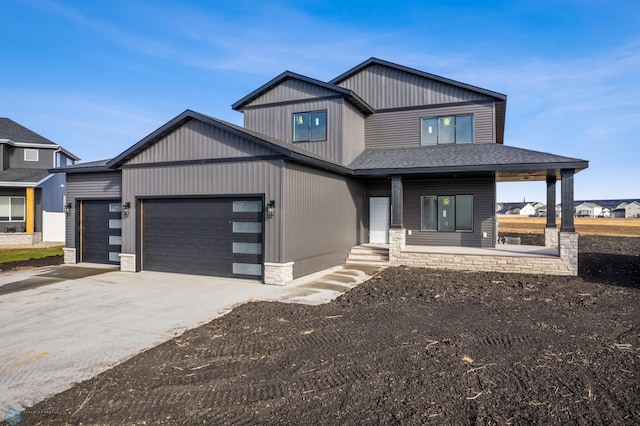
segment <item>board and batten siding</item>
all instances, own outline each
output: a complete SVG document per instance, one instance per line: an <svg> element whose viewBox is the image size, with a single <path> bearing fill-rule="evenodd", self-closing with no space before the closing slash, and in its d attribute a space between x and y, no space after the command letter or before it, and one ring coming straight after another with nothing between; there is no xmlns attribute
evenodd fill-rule
<svg viewBox="0 0 640 426"><path fill-rule="evenodd" d="M66 201L74 206L71 214L66 215L66 247L72 248L76 248L76 226L77 216L80 212L78 210L77 200L86 200L109 199L120 200L122 192L122 175L120 171L115 171L111 172L87 173L70 173L66 175Z"/></svg>
<svg viewBox="0 0 640 426"><path fill-rule="evenodd" d="M367 149L411 148L421 146L421 117L434 117L448 115L456 115L473 114L473 121L474 143L478 144L495 142L493 123L493 103L474 103L447 107L421 108L417 109L393 111L374 114L368 117L365 122L365 143Z"/></svg>
<svg viewBox="0 0 640 426"><path fill-rule="evenodd" d="M352 90L376 110L408 107L483 100L491 100L491 97L469 90L403 71L379 65L373 64L354 75L338 83L339 86Z"/></svg>
<svg viewBox="0 0 640 426"><path fill-rule="evenodd" d="M245 108L253 106L276 103L324 97L335 96L339 93L301 80L289 78L261 95L247 104Z"/></svg>
<svg viewBox="0 0 640 426"><path fill-rule="evenodd" d="M276 216L281 215L283 219L284 251L284 262L294 261L294 278L302 276L344 263L348 255L350 248L359 244L362 218L360 213L364 195L362 183L339 175L306 167L297 163L287 162L283 185L282 207L276 206Z"/></svg>
<svg viewBox="0 0 640 426"><path fill-rule="evenodd" d="M338 163L342 163L343 111L344 98L303 101L297 103L292 103L275 106L269 106L246 109L244 113L244 127L287 143L291 143L312 153ZM327 139L322 141L293 142L293 113L327 110Z"/></svg>
<svg viewBox="0 0 640 426"><path fill-rule="evenodd" d="M254 161L206 164L169 165L167 166L157 165L146 167L135 167L123 169L124 184L122 201L131 203L130 216L123 220L123 230L122 253L136 254L136 239L139 234L136 224L137 206L135 201L139 198L152 197L169 198L173 197L206 196L264 196L266 201L275 200L278 207L281 199L281 177L284 160ZM265 243L264 262L281 262L281 250L280 229L281 215L277 214L272 218L266 218L264 233Z"/></svg>
<svg viewBox="0 0 640 426"><path fill-rule="evenodd" d="M232 158L256 156L271 155L273 151L223 129L211 125L198 120L192 119L171 133L165 136L144 150L128 161L127 165L176 161L183 161L219 158Z"/></svg>
<svg viewBox="0 0 640 426"><path fill-rule="evenodd" d="M364 151L365 147L365 118L362 113L358 110L349 102L344 102L343 117L343 135L341 147L342 149L341 163L346 165L351 163L354 159Z"/></svg>
<svg viewBox="0 0 640 426"><path fill-rule="evenodd" d="M403 209L404 217L403 224L406 229L412 231L412 235L406 235L406 245L448 246L477 247L487 248L494 247L495 235L495 181L491 178L460 178L453 180L419 179L403 179L404 198ZM451 232L421 231L421 197L429 195L473 195L473 232ZM487 238L483 237L483 232L487 232Z"/></svg>

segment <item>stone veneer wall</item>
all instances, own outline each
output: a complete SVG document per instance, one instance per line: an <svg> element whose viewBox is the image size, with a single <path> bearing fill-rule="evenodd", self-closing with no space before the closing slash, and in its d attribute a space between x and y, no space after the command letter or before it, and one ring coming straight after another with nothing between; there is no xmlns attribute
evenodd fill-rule
<svg viewBox="0 0 640 426"><path fill-rule="evenodd" d="M545 228L544 232L545 238L545 247L558 247L558 229L554 227L552 228Z"/></svg>
<svg viewBox="0 0 640 426"><path fill-rule="evenodd" d="M69 248L65 247L64 249L63 247L63 254L64 264L76 264L76 249L74 248Z"/></svg>
<svg viewBox="0 0 640 426"><path fill-rule="evenodd" d="M401 230L404 235L404 230L392 229L389 233L390 246L389 253L390 265L395 266L401 265L439 269L516 273L521 273L574 276L578 274L578 233L559 233L559 257L543 256L506 256L497 254L487 255L436 253L414 252L406 249L403 236L399 235Z"/></svg>
<svg viewBox="0 0 640 426"><path fill-rule="evenodd" d="M122 253L118 256L120 256L120 270L124 272L136 272L136 255L134 254L130 254Z"/></svg>
<svg viewBox="0 0 640 426"><path fill-rule="evenodd" d="M17 232L13 233L0 233L0 246L4 246L25 245L25 246L37 244L42 241L42 232L35 232L31 234Z"/></svg>
<svg viewBox="0 0 640 426"><path fill-rule="evenodd" d="M284 285L288 282L293 280L293 270L294 262L282 263L274 263L264 262L264 284L280 285Z"/></svg>

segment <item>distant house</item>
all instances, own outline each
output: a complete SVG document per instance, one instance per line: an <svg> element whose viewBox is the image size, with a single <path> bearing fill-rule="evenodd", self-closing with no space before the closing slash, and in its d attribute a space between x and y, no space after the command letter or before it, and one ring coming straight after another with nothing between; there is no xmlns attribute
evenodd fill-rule
<svg viewBox="0 0 640 426"><path fill-rule="evenodd" d="M623 208L617 208L610 211L610 217L613 218L625 218L626 212L627 211Z"/></svg>
<svg viewBox="0 0 640 426"><path fill-rule="evenodd" d="M8 118L0 118L0 236L8 233L7 238L0 238L0 243L12 244L40 242L42 228L42 211L62 212L65 199L65 175L61 173L51 174L48 169L73 165L79 159L59 145ZM25 234L23 238L17 234Z"/></svg>
<svg viewBox="0 0 640 426"><path fill-rule="evenodd" d="M518 203L499 203L498 207L500 207L496 214L507 215L536 216L537 214L537 209L541 207L545 207L543 203L533 202L530 203L526 202L522 202Z"/></svg>
<svg viewBox="0 0 640 426"><path fill-rule="evenodd" d="M602 207L597 204L589 202L584 202L575 206L575 217L589 217L593 218L598 217L602 215Z"/></svg>
<svg viewBox="0 0 640 426"><path fill-rule="evenodd" d="M638 201L634 201L630 203L629 203L624 206L625 212L625 217L628 218L639 218L640 216L640 202Z"/></svg>

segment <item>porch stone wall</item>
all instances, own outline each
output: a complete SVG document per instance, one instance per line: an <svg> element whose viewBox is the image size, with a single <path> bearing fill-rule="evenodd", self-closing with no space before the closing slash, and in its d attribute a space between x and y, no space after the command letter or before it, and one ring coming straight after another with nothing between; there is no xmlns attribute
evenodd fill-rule
<svg viewBox="0 0 640 426"><path fill-rule="evenodd" d="M396 243L396 249L390 244L389 257L391 266L402 265L438 269L493 272L537 274L553 275L574 276L578 274L578 234L561 232L559 236L559 256L507 256L498 254L486 255L469 254L429 253L399 249L400 243ZM399 235L397 240L403 240ZM390 243L392 240L390 232Z"/></svg>
<svg viewBox="0 0 640 426"><path fill-rule="evenodd" d="M544 232L545 238L545 247L558 247L558 235L559 233L557 228L545 228Z"/></svg>
<svg viewBox="0 0 640 426"><path fill-rule="evenodd" d="M403 253L406 247L406 232L405 228L389 228L389 264L392 266L397 266L402 265Z"/></svg>
<svg viewBox="0 0 640 426"><path fill-rule="evenodd" d="M293 270L294 262L282 263L274 263L264 262L264 283L274 285L283 285L288 282L293 280Z"/></svg>
<svg viewBox="0 0 640 426"><path fill-rule="evenodd" d="M136 254L130 254L122 253L118 256L120 256L120 271L125 272L136 272Z"/></svg>
<svg viewBox="0 0 640 426"><path fill-rule="evenodd" d="M63 254L64 264L76 264L76 249L74 248L69 248L65 247L64 249L63 247Z"/></svg>
<svg viewBox="0 0 640 426"><path fill-rule="evenodd" d="M35 232L31 234L19 232L12 232L10 233L0 233L0 247L7 246L18 246L22 245L27 246L37 244L42 242L42 232Z"/></svg>

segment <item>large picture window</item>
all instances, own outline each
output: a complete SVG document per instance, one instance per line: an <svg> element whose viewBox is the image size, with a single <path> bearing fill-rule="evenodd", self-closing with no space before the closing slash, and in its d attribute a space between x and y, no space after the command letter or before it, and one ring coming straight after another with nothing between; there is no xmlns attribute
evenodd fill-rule
<svg viewBox="0 0 640 426"><path fill-rule="evenodd" d="M426 231L453 232L469 232L473 231L473 196L469 195L455 195L436 196L421 196L421 230Z"/></svg>
<svg viewBox="0 0 640 426"><path fill-rule="evenodd" d="M421 121L421 145L462 144L473 143L473 115L461 115L455 116L428 117L423 117Z"/></svg>
<svg viewBox="0 0 640 426"><path fill-rule="evenodd" d="M25 221L25 197L0 197L0 221Z"/></svg>
<svg viewBox="0 0 640 426"><path fill-rule="evenodd" d="M317 111L313 112L293 113L293 141L298 142L307 141L326 140L327 134L327 111Z"/></svg>

